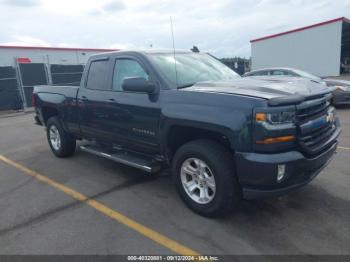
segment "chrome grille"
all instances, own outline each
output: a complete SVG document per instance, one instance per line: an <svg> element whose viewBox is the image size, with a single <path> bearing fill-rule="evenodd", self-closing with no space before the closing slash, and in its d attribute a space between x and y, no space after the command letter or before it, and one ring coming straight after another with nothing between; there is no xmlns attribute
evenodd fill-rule
<svg viewBox="0 0 350 262"><path fill-rule="evenodd" d="M297 119L299 136L299 143L301 147L304 152L311 155L316 154L325 149L331 146L335 141L333 135L336 129L336 124L331 117L334 113L334 108L330 106L330 101L331 96L328 95L321 98L316 99L303 102L303 103L297 106Z"/></svg>
<svg viewBox="0 0 350 262"><path fill-rule="evenodd" d="M328 96L319 99L307 101L297 106L297 120L301 122L308 121L309 119L322 114L326 114L330 104L328 97Z"/></svg>

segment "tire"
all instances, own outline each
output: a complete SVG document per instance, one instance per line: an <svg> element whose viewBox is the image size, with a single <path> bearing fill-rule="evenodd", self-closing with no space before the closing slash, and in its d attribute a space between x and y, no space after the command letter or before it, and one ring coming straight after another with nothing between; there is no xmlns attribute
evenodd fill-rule
<svg viewBox="0 0 350 262"><path fill-rule="evenodd" d="M172 168L173 178L177 189L182 199L188 207L198 214L208 217L216 217L230 213L237 205L241 198L241 190L236 177L232 154L227 151L224 147L215 141L207 140L197 140L187 143L178 149L173 159ZM201 166L205 172L200 172L197 166ZM202 190L207 193L202 193L207 197L200 197ZM188 174L195 170L194 176ZM215 183L213 188L213 177Z"/></svg>
<svg viewBox="0 0 350 262"><path fill-rule="evenodd" d="M47 139L51 149L55 156L63 158L63 157L67 157L71 156L75 153L76 145L76 139L64 130L60 121L57 117L52 117L48 119L46 126ZM54 138L56 133L56 141Z"/></svg>

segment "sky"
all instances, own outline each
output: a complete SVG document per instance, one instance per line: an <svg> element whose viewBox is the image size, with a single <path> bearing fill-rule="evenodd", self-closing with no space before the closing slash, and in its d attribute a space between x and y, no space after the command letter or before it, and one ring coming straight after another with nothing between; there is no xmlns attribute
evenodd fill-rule
<svg viewBox="0 0 350 262"><path fill-rule="evenodd" d="M251 52L249 40L256 38L344 16L350 18L350 0L200 0L175 0L171 1L153 0L0 0L0 45L19 45L65 47L105 48L122 49L172 48L170 17L173 21L174 37L176 49L190 49L194 44L202 51L208 52L220 58L225 57L250 57Z"/></svg>

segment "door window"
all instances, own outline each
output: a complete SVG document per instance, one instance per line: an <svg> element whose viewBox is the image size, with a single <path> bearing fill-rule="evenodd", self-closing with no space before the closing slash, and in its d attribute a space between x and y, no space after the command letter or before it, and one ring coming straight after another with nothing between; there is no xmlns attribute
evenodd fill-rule
<svg viewBox="0 0 350 262"><path fill-rule="evenodd" d="M268 75L268 71L264 70L260 71L258 71L252 74L252 76L264 76Z"/></svg>
<svg viewBox="0 0 350 262"><path fill-rule="evenodd" d="M122 84L124 79L130 77L141 77L147 79L145 80L149 80L149 76L146 72L138 62L132 59L117 59L116 62L114 69L113 76L113 90L122 91Z"/></svg>
<svg viewBox="0 0 350 262"><path fill-rule="evenodd" d="M290 75L286 72L288 71L281 70L273 70L272 73L272 75L277 76L287 76Z"/></svg>
<svg viewBox="0 0 350 262"><path fill-rule="evenodd" d="M92 61L90 65L86 86L89 89L104 90L108 89L108 87L106 83L107 72L108 68L108 60L99 60L95 61Z"/></svg>

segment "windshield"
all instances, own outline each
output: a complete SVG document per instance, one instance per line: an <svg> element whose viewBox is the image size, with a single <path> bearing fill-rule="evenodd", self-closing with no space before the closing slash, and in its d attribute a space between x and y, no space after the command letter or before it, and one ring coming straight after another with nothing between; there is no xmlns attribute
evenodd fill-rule
<svg viewBox="0 0 350 262"><path fill-rule="evenodd" d="M175 56L176 60L177 82L176 80L175 65L174 54L170 53L158 53L154 54L149 54L149 56L159 71L164 75L174 88L179 88L189 86L201 81L218 81L235 79L240 77L239 75L216 59L206 54L194 53L177 53Z"/></svg>
<svg viewBox="0 0 350 262"><path fill-rule="evenodd" d="M298 69L294 69L295 73L296 73L301 76L307 78L317 81L324 81L319 77L314 75Z"/></svg>

